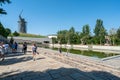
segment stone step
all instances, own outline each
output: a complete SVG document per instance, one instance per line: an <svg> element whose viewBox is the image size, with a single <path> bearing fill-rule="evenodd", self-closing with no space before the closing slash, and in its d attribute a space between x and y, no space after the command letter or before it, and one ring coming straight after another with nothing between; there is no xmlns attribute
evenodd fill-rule
<svg viewBox="0 0 120 80"><path fill-rule="evenodd" d="M78 58L73 58L66 56L62 54L56 53L56 51L52 51L47 49L47 50L44 49L43 51L41 48L40 52L41 52L45 55L58 61L62 62L66 64L68 64L72 66L80 69L84 71L88 71L95 70L100 71L98 70L102 71L106 71L116 75L119 76L120 72L120 71L110 66L104 65L103 63L99 63L92 61L84 59L85 60Z"/></svg>

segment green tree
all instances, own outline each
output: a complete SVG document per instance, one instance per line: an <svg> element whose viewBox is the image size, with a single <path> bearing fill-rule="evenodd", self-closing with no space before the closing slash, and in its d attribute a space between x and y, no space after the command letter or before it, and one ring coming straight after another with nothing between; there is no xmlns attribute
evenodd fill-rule
<svg viewBox="0 0 120 80"><path fill-rule="evenodd" d="M115 43L115 39L117 38L116 33L117 35L117 30L115 28L111 28L113 29L110 29L109 34L111 38L112 44L113 46ZM119 31L118 30L118 32L119 32Z"/></svg>
<svg viewBox="0 0 120 80"><path fill-rule="evenodd" d="M0 35L1 35L5 37L6 37L5 34L5 32L6 34L5 29L1 22L0 23Z"/></svg>
<svg viewBox="0 0 120 80"><path fill-rule="evenodd" d="M76 32L75 35L75 42L74 43L76 44L80 44L80 32Z"/></svg>
<svg viewBox="0 0 120 80"><path fill-rule="evenodd" d="M83 44L85 44L89 42L90 34L90 26L88 25L84 25L82 29L81 38L81 39L83 42Z"/></svg>
<svg viewBox="0 0 120 80"><path fill-rule="evenodd" d="M11 34L11 30L9 28L5 28L6 34L6 36L9 36Z"/></svg>
<svg viewBox="0 0 120 80"><path fill-rule="evenodd" d="M75 28L72 26L69 30L70 33L75 33Z"/></svg>
<svg viewBox="0 0 120 80"><path fill-rule="evenodd" d="M13 34L13 36L19 36L19 34L16 30Z"/></svg>
<svg viewBox="0 0 120 80"><path fill-rule="evenodd" d="M107 33L103 25L103 21L99 19L97 19L94 31L95 35L95 37L98 37L100 42L98 43L100 44L105 42L105 35L107 35Z"/></svg>
<svg viewBox="0 0 120 80"><path fill-rule="evenodd" d="M57 36L58 40L60 43L61 44L66 44L67 42L67 35L68 31L66 30L61 30L57 32Z"/></svg>
<svg viewBox="0 0 120 80"><path fill-rule="evenodd" d="M64 44L68 44L66 43L71 44L76 44L80 42L76 39L79 39L79 36L77 32L76 34L74 27L72 27L68 30L62 30L57 32L58 41L60 41L60 43Z"/></svg>
<svg viewBox="0 0 120 80"><path fill-rule="evenodd" d="M88 25L84 25L82 31L83 34L86 35L90 35L90 26Z"/></svg>
<svg viewBox="0 0 120 80"><path fill-rule="evenodd" d="M117 31L117 38L120 39L120 26Z"/></svg>
<svg viewBox="0 0 120 80"><path fill-rule="evenodd" d="M56 44L58 42L57 39L58 38L52 37L52 41L53 47L54 49L54 44Z"/></svg>
<svg viewBox="0 0 120 80"><path fill-rule="evenodd" d="M58 43L57 42L57 38L52 37L52 44Z"/></svg>
<svg viewBox="0 0 120 80"><path fill-rule="evenodd" d="M11 1L9 0L0 0L0 6L1 6L6 3L11 3ZM7 14L7 12L2 8L0 8L0 14Z"/></svg>
<svg viewBox="0 0 120 80"><path fill-rule="evenodd" d="M67 42L71 43L69 44L74 44L75 42L75 31L74 27L72 27L69 29L68 36L68 41Z"/></svg>
<svg viewBox="0 0 120 80"><path fill-rule="evenodd" d="M0 35L4 36L3 37L7 38L8 35L11 34L11 30L8 28L4 28L4 27L0 22Z"/></svg>
<svg viewBox="0 0 120 80"><path fill-rule="evenodd" d="M11 34L11 30L8 28L5 29L8 34Z"/></svg>

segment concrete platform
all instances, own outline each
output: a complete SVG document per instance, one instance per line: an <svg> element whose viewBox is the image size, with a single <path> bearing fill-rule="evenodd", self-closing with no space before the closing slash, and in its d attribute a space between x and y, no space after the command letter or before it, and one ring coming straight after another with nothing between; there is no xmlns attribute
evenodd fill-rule
<svg viewBox="0 0 120 80"><path fill-rule="evenodd" d="M56 55L49 51L46 53L51 53L49 54L45 54L46 50L41 48L42 49L38 50L40 54L38 55L36 55L36 61L33 61L32 57L32 53L31 52L27 52L27 54L25 55L21 53L14 54L8 55L7 56L5 60L0 62L0 80L120 80L120 76L113 73L110 73L108 70L104 71L106 70L97 69L93 66L84 65L85 68L83 68L83 64L80 63L71 58L67 58L67 57L60 54L61 55ZM67 64L68 61L66 60L69 60L69 64ZM79 65L81 67L76 67ZM77 65L73 64L76 63ZM66 62L66 63L64 62L65 60ZM73 61L70 60L72 59ZM119 70L118 73L119 75Z"/></svg>

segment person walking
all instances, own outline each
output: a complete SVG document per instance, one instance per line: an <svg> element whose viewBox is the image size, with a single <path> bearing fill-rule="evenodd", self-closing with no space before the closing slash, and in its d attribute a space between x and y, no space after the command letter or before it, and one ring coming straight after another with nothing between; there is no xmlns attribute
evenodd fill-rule
<svg viewBox="0 0 120 80"><path fill-rule="evenodd" d="M3 61L5 57L5 52L4 43L2 42L0 42L0 57L2 60Z"/></svg>
<svg viewBox="0 0 120 80"><path fill-rule="evenodd" d="M15 53L15 44L13 42L12 47L12 53Z"/></svg>
<svg viewBox="0 0 120 80"><path fill-rule="evenodd" d="M14 43L15 49L16 54L17 52L18 45L17 42Z"/></svg>
<svg viewBox="0 0 120 80"><path fill-rule="evenodd" d="M25 55L27 51L27 43L25 41L23 44L23 49L22 50Z"/></svg>
<svg viewBox="0 0 120 80"><path fill-rule="evenodd" d="M9 52L9 44L7 43L6 42L3 46L5 50L5 54L8 54Z"/></svg>
<svg viewBox="0 0 120 80"><path fill-rule="evenodd" d="M37 48L37 47L35 43L34 43L32 47L33 59L35 62L36 58L36 52L38 55Z"/></svg>
<svg viewBox="0 0 120 80"><path fill-rule="evenodd" d="M60 47L61 48L57 48L59 49L59 53L62 53L62 48Z"/></svg>

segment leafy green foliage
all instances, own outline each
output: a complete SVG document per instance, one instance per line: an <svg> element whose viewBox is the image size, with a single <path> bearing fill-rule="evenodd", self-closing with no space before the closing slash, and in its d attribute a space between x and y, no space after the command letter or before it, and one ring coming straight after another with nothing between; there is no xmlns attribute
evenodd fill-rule
<svg viewBox="0 0 120 80"><path fill-rule="evenodd" d="M90 28L90 26L88 24L83 26L82 31L83 32L76 32L74 28L75 27L72 27L68 30L61 30L57 32L57 37L58 37L56 42L60 41L61 44L94 44L99 45L99 44L103 45L106 44L107 40L109 40L109 44L112 45L120 45L120 28L116 29L111 28L113 29L111 29L109 35L103 25L103 21L101 19L97 19L96 22L96 24L94 30L93 30L95 34L93 35L91 35ZM106 36L108 37L106 40Z"/></svg>
<svg viewBox="0 0 120 80"><path fill-rule="evenodd" d="M106 37L107 33L103 25L103 21L99 19L97 19L94 31L95 35L95 36L99 38L100 44L103 44L105 40L105 35Z"/></svg>
<svg viewBox="0 0 120 80"><path fill-rule="evenodd" d="M19 36L20 35L16 30L13 34L13 36Z"/></svg>
<svg viewBox="0 0 120 80"><path fill-rule="evenodd" d="M5 29L6 33L7 36L11 34L11 30L8 28Z"/></svg>
<svg viewBox="0 0 120 80"><path fill-rule="evenodd" d="M84 25L82 29L81 38L81 39L83 42L83 44L88 44L89 43L88 39L90 39L90 29L89 25Z"/></svg>
<svg viewBox="0 0 120 80"><path fill-rule="evenodd" d="M3 10L1 7L0 10L0 14L8 14L4 11L6 10Z"/></svg>
<svg viewBox="0 0 120 80"><path fill-rule="evenodd" d="M99 19L97 19L94 31L96 37L97 36L103 36L107 34L107 33L103 25L103 21Z"/></svg>
<svg viewBox="0 0 120 80"><path fill-rule="evenodd" d="M67 43L68 38L69 34L68 36L68 31L66 30L62 30L57 32L58 41L60 41L60 43L65 44Z"/></svg>
<svg viewBox="0 0 120 80"><path fill-rule="evenodd" d="M57 32L58 42L59 40L61 44L79 44L80 42L79 38L80 40L79 33L80 32L76 32L74 28L75 27L72 27L68 30L62 30Z"/></svg>
<svg viewBox="0 0 120 80"><path fill-rule="evenodd" d="M11 1L9 0L0 0L0 6L1 6L6 3L11 3ZM0 8L0 14L7 14L7 12L2 8Z"/></svg>
<svg viewBox="0 0 120 80"><path fill-rule="evenodd" d="M57 40L58 39L53 37L52 40L52 44L54 44L58 42Z"/></svg>
<svg viewBox="0 0 120 80"><path fill-rule="evenodd" d="M30 34L26 33L28 34L24 33L19 33L20 35L18 36L23 37L27 37L40 38L45 38L45 36L40 35Z"/></svg>
<svg viewBox="0 0 120 80"><path fill-rule="evenodd" d="M71 27L69 30L69 37L68 38L69 44L73 44L74 42L75 35L75 31L74 27Z"/></svg>
<svg viewBox="0 0 120 80"><path fill-rule="evenodd" d="M5 29L2 24L1 22L0 24L0 35L5 36Z"/></svg>
<svg viewBox="0 0 120 80"><path fill-rule="evenodd" d="M3 23L0 23L0 35L2 35L2 36L7 38L8 35L11 34L11 30L8 28L3 28L5 27L1 24Z"/></svg>
<svg viewBox="0 0 120 80"><path fill-rule="evenodd" d="M119 40L120 38L120 26L117 31L117 36Z"/></svg>

